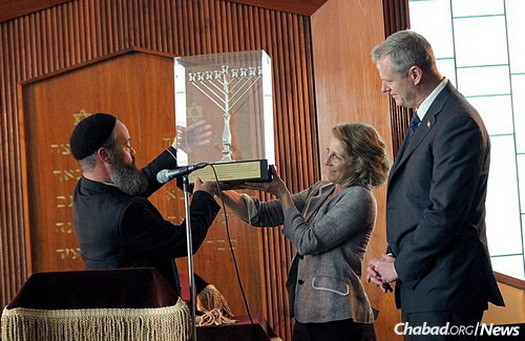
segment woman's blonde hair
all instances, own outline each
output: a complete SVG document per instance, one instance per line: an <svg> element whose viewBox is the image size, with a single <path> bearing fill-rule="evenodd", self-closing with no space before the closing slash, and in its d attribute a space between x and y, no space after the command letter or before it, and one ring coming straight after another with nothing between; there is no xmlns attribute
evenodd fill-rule
<svg viewBox="0 0 525 341"><path fill-rule="evenodd" d="M349 184L359 184L368 188L376 187L381 185L386 181L390 167L390 161L386 153L385 145L383 139L371 125L363 123L345 123L334 126L332 130L333 135L341 142L347 155L352 159L355 165L356 171L349 180Z"/></svg>

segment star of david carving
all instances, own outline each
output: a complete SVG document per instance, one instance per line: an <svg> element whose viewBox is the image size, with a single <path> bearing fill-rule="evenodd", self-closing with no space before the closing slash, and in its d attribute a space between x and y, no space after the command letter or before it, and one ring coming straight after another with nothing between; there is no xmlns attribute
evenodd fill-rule
<svg viewBox="0 0 525 341"><path fill-rule="evenodd" d="M75 120L74 124L75 126L82 120L86 118L92 114L87 112L83 109L80 109L80 111L73 114Z"/></svg>

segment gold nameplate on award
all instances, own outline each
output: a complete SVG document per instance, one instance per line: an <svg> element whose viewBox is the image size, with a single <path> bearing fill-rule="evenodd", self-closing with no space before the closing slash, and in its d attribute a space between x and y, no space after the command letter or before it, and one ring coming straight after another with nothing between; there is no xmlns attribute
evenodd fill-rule
<svg viewBox="0 0 525 341"><path fill-rule="evenodd" d="M216 181L216 175L219 182L243 181L263 181L270 178L268 162L265 160L256 160L252 161L246 160L244 161L240 161L233 163L217 163L195 171L189 175L189 179L192 184L194 181L195 177L199 177L204 181Z"/></svg>

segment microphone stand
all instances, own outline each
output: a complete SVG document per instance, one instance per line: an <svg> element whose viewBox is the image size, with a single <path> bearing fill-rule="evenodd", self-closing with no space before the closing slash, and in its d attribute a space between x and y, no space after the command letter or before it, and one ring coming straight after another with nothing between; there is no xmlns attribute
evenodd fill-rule
<svg viewBox="0 0 525 341"><path fill-rule="evenodd" d="M188 255L187 257L188 261L188 281L189 285L190 305L191 316L192 336L192 341L197 341L196 314L196 298L195 281L193 263L193 254L191 226L190 209L190 202L189 179L187 174L182 177L182 185L184 194L186 222L187 251Z"/></svg>

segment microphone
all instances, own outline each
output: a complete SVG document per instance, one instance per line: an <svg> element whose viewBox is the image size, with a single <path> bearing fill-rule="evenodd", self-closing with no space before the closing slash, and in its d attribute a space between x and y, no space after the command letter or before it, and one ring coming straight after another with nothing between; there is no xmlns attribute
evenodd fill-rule
<svg viewBox="0 0 525 341"><path fill-rule="evenodd" d="M158 182L162 184L167 182L174 178L179 176L183 176L191 173L194 171L208 166L208 163L204 162L195 164L174 169L165 169L158 172L156 178Z"/></svg>

